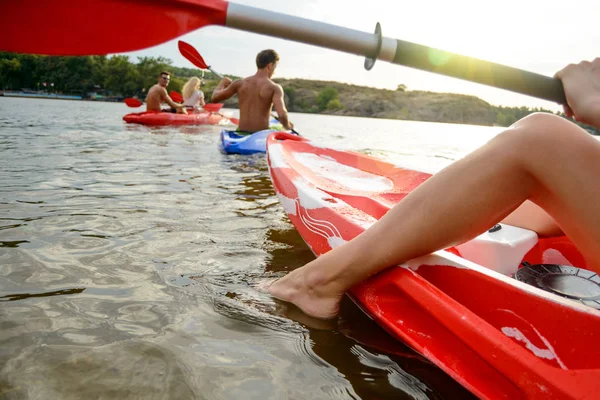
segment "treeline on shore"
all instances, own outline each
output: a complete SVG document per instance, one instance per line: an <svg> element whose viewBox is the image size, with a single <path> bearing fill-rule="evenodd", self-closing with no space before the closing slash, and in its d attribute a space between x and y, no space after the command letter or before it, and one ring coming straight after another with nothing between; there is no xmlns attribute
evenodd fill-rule
<svg viewBox="0 0 600 400"><path fill-rule="evenodd" d="M283 87L288 109L293 112L312 113L379 118L481 125L509 126L516 121L533 112L552 112L539 108L494 106L474 96L455 94L408 90L407 85L399 84L395 90L382 89L346 84L338 82L278 78L274 80ZM172 75L169 90L179 91L191 76L203 77L203 89L208 100L219 79L209 71L171 66L172 61L163 57L138 57L137 62L131 62L127 55L67 57L45 56L0 52L0 90L44 90L57 93L81 95L85 98L100 93L104 96L144 98L147 90L155 83L160 72L167 69ZM232 98L225 103L227 107L237 108L237 98ZM591 133L600 134L599 130L583 125Z"/></svg>
<svg viewBox="0 0 600 400"><path fill-rule="evenodd" d="M128 56L120 55L108 56L92 56L70 57L46 56L0 52L0 89L7 90L39 90L67 94L76 94L88 98L90 94L101 93L111 96L122 97L144 96L144 92L157 82L157 77L162 70L171 70L174 74L169 90L180 90L185 82L185 77L198 72L190 70L189 74L176 73L170 65L172 60L161 57L139 57L136 63L131 63Z"/></svg>

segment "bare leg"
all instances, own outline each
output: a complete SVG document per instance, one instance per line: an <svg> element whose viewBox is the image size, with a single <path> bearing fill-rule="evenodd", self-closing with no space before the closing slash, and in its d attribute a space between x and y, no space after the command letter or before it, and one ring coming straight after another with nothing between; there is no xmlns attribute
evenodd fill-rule
<svg viewBox="0 0 600 400"><path fill-rule="evenodd" d="M501 221L503 223L528 229L537 232L540 237L546 237L559 236L564 234L554 219L543 209L527 199L523 204Z"/></svg>
<svg viewBox="0 0 600 400"><path fill-rule="evenodd" d="M600 208L597 203L600 199L600 142L572 123L550 114L534 114L522 120L479 149L436 174L398 204L368 230L351 241L333 250L275 282L268 290L274 297L294 303L310 316L329 318L336 315L344 292L359 282L385 268L473 238L510 214L528 199L548 212L588 259L588 264L600 268Z"/></svg>

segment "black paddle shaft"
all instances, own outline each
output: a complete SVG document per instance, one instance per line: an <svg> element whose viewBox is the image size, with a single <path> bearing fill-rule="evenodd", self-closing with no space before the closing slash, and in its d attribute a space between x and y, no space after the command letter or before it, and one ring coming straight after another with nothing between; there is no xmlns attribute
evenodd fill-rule
<svg viewBox="0 0 600 400"><path fill-rule="evenodd" d="M376 59L487 85L555 102L561 104L567 104L561 80L526 71L444 51L413 43L382 36L381 26L378 24L373 34L284 14L268 11L234 3L228 3L226 26L233 28L259 33L368 57L365 67L370 69Z"/></svg>
<svg viewBox="0 0 600 400"><path fill-rule="evenodd" d="M561 104L567 104L562 82L558 79L523 70L449 52L397 39L397 48L393 63L470 81L503 89L555 102Z"/></svg>

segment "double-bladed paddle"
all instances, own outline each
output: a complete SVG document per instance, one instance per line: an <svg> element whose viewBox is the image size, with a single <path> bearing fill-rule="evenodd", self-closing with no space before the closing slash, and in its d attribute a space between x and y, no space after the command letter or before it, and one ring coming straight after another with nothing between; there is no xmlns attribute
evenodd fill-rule
<svg viewBox="0 0 600 400"><path fill-rule="evenodd" d="M169 94L169 95L173 101L179 103L183 103L184 100L182 95L179 93L175 91L171 91Z"/></svg>
<svg viewBox="0 0 600 400"><path fill-rule="evenodd" d="M193 46L186 42L179 40L178 42L178 46L180 53L194 65L201 69L207 69L209 70L218 77L222 79L225 77L214 70L205 62L203 58L200 54ZM279 118L273 114L270 116L280 122ZM301 136L298 132L293 129L290 130L295 134ZM239 119L237 123L239 125Z"/></svg>
<svg viewBox="0 0 600 400"><path fill-rule="evenodd" d="M239 120L235 118L230 118L223 115L218 112L223 107L223 103L208 103L203 106L204 110L208 112L215 113L224 117L228 119L235 124L239 124ZM171 91L169 94L172 100L178 103L183 103L184 101L183 95L175 91Z"/></svg>
<svg viewBox="0 0 600 400"><path fill-rule="evenodd" d="M123 101L127 104L126 105L130 107L135 108L142 106L143 104L140 100L133 98L127 98ZM182 95L175 91L171 91L169 94L172 100L178 103L182 103L183 99Z"/></svg>
<svg viewBox="0 0 600 400"><path fill-rule="evenodd" d="M218 113L220 110L224 105L223 103L206 103L203 107L204 110L211 112Z"/></svg>
<svg viewBox="0 0 600 400"><path fill-rule="evenodd" d="M222 78L222 76L217 73L204 63L204 61L198 52L190 45L184 42L180 41L178 43L180 52L189 60L200 69L208 69L216 75ZM204 110L209 112L216 113L223 116L223 115L219 113L220 109L223 107L224 103L206 103L203 107ZM170 93L172 100L179 102L183 102L184 100L182 96L178 93L173 91ZM233 123L238 124L240 120L233 118L223 117L230 119ZM195 55L199 58L192 60ZM190 48L193 52L188 52Z"/></svg>
<svg viewBox="0 0 600 400"><path fill-rule="evenodd" d="M214 113L218 113L221 108L223 107L223 103L207 103L202 107L205 111ZM178 103L183 103L184 101L183 95L175 91L171 91L169 94L172 100Z"/></svg>
<svg viewBox="0 0 600 400"><path fill-rule="evenodd" d="M71 2L59 0L7 0L3 6L3 21L0 25L0 37L7 38L0 43L0 50L25 53L60 55L84 55L128 52L154 46L208 25L218 25L324 47L367 57L366 67L370 68L376 59L462 79L548 100L562 104L566 103L562 82L554 78L405 41L384 37L378 24L375 34L364 32L221 0L181 0L159 1L135 0L78 0L76 7ZM146 29L143 35L132 35L130 27L132 18L156 29ZM23 20L37 29L22 29Z"/></svg>
<svg viewBox="0 0 600 400"><path fill-rule="evenodd" d="M199 53L193 46L186 42L179 40L178 43L178 48L181 54L189 61L194 65L200 69L206 69L210 71L219 78L223 79L223 75L215 71L205 62L203 58Z"/></svg>

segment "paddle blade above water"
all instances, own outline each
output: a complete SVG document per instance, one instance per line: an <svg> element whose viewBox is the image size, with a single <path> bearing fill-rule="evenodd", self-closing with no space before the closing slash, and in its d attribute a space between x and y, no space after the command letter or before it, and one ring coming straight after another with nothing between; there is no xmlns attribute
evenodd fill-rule
<svg viewBox="0 0 600 400"><path fill-rule="evenodd" d="M204 111L205 110L211 112L218 112L222 108L224 104L222 103L208 103L203 106Z"/></svg>
<svg viewBox="0 0 600 400"><path fill-rule="evenodd" d="M94 55L127 52L149 47L162 43L207 25L219 25L333 49L423 70L516 92L559 103L567 104L562 82L558 79L417 44L381 36L381 32L373 34L220 0L79 0L76 4L60 0L35 1L31 0L6 0L3 9L3 20L0 26L0 51L57 55ZM145 28L134 33L132 27L133 20ZM199 58L196 65L204 69L206 63ZM24 22L33 29L23 29Z"/></svg>
<svg viewBox="0 0 600 400"><path fill-rule="evenodd" d="M79 0L75 3L59 0L9 0L3 3L3 21L0 25L0 37L6 38L0 44L0 50L12 52L54 55L98 55L134 51L163 43L207 25L225 25L228 2L221 0L180 0L158 1L134 0ZM24 29L24 24L35 29ZM139 28L133 27L134 22Z"/></svg>
<svg viewBox="0 0 600 400"><path fill-rule="evenodd" d="M201 69L208 69L209 67L204 60L197 50L191 45L183 41L179 40L178 45L181 54L193 64L197 67Z"/></svg>
<svg viewBox="0 0 600 400"><path fill-rule="evenodd" d="M171 91L169 94L172 100L179 103L182 103L184 100L181 94L175 91Z"/></svg>
<svg viewBox="0 0 600 400"><path fill-rule="evenodd" d="M125 102L127 106L135 108L138 107L142 106L143 103L140 100L132 98L127 98L123 101Z"/></svg>

